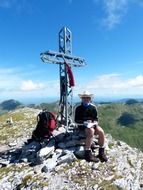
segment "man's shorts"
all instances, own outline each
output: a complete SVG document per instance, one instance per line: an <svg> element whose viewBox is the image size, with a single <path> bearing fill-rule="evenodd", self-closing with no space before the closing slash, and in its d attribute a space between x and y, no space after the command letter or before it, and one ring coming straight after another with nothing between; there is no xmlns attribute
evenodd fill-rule
<svg viewBox="0 0 143 190"><path fill-rule="evenodd" d="M78 125L78 129L82 131L85 131L86 127L85 125ZM97 126L97 124L96 124L91 128L94 128L94 130Z"/></svg>

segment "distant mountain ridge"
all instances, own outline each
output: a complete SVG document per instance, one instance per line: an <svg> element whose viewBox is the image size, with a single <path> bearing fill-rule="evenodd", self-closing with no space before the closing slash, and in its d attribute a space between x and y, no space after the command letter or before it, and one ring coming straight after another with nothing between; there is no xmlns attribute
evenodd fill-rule
<svg viewBox="0 0 143 190"><path fill-rule="evenodd" d="M45 98L44 99L40 99L40 101L38 100L34 102L32 101L34 100L29 100L28 103L25 103L24 99L23 101L19 100L21 101L15 99L11 99L5 100L1 102L0 103L0 108L4 109L6 104L6 108L11 109L11 104L12 106L12 110L14 106L15 108L15 104L17 108L18 104L21 105L32 105L36 106L34 105L49 104L54 104L52 103L60 101L57 99L59 98L49 99L49 100ZM117 102L124 103L129 100L134 100L138 102L143 102L143 98L117 98L119 99L111 98L96 98L95 97L94 102L101 103L113 103ZM78 102L81 100L78 97L76 98L74 98L74 103Z"/></svg>
<svg viewBox="0 0 143 190"><path fill-rule="evenodd" d="M22 103L16 100L12 99L8 100L6 100L1 103L0 104L0 114L5 113L5 112L13 110L23 105Z"/></svg>

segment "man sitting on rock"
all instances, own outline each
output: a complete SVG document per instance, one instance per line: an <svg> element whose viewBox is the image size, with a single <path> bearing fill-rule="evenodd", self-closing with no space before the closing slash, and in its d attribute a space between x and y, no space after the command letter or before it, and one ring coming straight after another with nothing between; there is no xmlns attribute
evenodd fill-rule
<svg viewBox="0 0 143 190"><path fill-rule="evenodd" d="M107 158L105 152L105 137L103 129L98 125L98 121L96 105L92 104L92 100L93 94L91 94L87 91L85 91L81 94L79 94L79 96L81 99L82 100L81 105L77 106L75 110L75 122L78 124L79 128L84 130L85 128L85 133L86 137L85 142L85 160L89 162L91 161L96 162L97 162L100 160L102 162L107 162ZM91 150L91 146L93 142L94 133L96 135L98 135L99 153L97 156L93 155Z"/></svg>

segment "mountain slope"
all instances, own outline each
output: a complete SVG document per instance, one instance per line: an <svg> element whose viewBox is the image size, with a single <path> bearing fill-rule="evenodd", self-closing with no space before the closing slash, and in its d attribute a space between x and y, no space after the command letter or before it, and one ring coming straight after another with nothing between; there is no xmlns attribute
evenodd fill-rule
<svg viewBox="0 0 143 190"><path fill-rule="evenodd" d="M94 190L98 189L109 190L141 190L143 186L143 153L136 149L132 148L125 143L121 141L117 141L113 139L111 135L106 134L107 151L107 155L109 159L107 163L89 163L82 159L78 159L69 163L66 162L62 164L56 166L53 170L49 172L43 171L44 164L36 165L31 167L28 162L20 163L15 160L9 163L9 161L13 155L17 155L21 151L23 144L27 139L31 137L32 130L35 128L36 120L36 116L41 111L37 109L27 108L21 108L8 113L0 117L0 135L1 133L0 142L0 189L7 190L32 190L30 189L39 190L86 190ZM5 122L8 116L13 118L13 126L9 126Z"/></svg>
<svg viewBox="0 0 143 190"><path fill-rule="evenodd" d="M17 101L13 99L9 99L11 100L6 100L0 103L0 115L8 111L13 110L23 105L23 104L18 101Z"/></svg>
<svg viewBox="0 0 143 190"><path fill-rule="evenodd" d="M141 103L137 103L129 105L125 103L111 103L109 104L103 104L98 106L99 118L99 122L100 124L104 129L106 133L109 133L116 139L122 140L129 144L130 146L138 148L143 151L143 145L142 141L143 137L143 104Z"/></svg>

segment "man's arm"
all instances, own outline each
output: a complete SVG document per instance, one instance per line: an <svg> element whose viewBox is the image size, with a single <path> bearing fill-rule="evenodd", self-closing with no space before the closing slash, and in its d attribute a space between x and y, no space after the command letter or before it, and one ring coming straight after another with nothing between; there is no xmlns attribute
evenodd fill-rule
<svg viewBox="0 0 143 190"><path fill-rule="evenodd" d="M93 110L92 111L93 117L93 121L98 121L98 114L97 109L95 105L93 105Z"/></svg>

